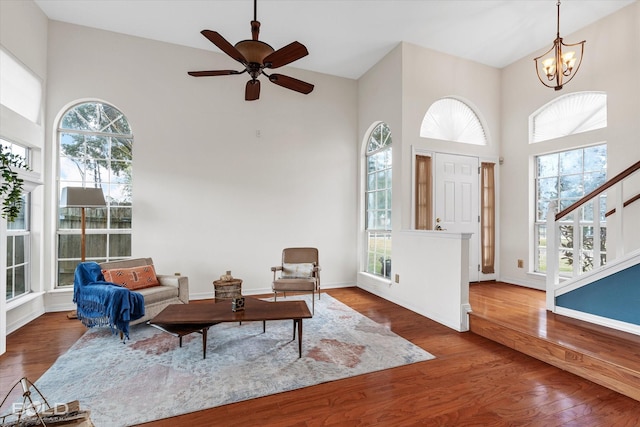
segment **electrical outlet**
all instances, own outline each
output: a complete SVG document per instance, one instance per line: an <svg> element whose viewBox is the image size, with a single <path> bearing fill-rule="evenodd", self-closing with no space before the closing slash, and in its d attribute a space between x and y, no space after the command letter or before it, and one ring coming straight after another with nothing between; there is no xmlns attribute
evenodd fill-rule
<svg viewBox="0 0 640 427"><path fill-rule="evenodd" d="M399 283L399 274L395 274L395 283Z"/></svg>
<svg viewBox="0 0 640 427"><path fill-rule="evenodd" d="M517 262L517 267L520 268L524 268L524 261L522 259L518 259Z"/></svg>

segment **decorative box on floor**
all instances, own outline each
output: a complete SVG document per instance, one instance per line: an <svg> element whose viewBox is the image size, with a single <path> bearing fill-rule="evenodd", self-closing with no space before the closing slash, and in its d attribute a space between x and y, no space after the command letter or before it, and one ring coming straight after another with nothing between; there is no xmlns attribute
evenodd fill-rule
<svg viewBox="0 0 640 427"><path fill-rule="evenodd" d="M219 280L213 281L214 289L214 296L216 301L223 300L230 300L242 297L241 289L242 279L232 278L227 280Z"/></svg>

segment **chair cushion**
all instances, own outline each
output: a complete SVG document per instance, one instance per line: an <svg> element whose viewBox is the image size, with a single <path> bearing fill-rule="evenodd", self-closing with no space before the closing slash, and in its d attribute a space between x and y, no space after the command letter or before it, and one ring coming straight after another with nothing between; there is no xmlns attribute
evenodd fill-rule
<svg viewBox="0 0 640 427"><path fill-rule="evenodd" d="M285 279L304 278L308 278L312 276L314 265L313 263L283 263L282 268L282 278Z"/></svg>
<svg viewBox="0 0 640 427"><path fill-rule="evenodd" d="M311 278L306 279L302 278L295 279L280 279L273 282L273 289L280 291L314 291L316 287L316 283L315 279Z"/></svg>
<svg viewBox="0 0 640 427"><path fill-rule="evenodd" d="M165 301L178 297L178 288L174 286L155 286L139 290L143 297L145 302L145 306L158 302Z"/></svg>
<svg viewBox="0 0 640 427"><path fill-rule="evenodd" d="M127 288L130 290L137 290L159 285L153 265L145 265L147 266L142 266L127 268L121 268L102 270L106 282L107 281Z"/></svg>

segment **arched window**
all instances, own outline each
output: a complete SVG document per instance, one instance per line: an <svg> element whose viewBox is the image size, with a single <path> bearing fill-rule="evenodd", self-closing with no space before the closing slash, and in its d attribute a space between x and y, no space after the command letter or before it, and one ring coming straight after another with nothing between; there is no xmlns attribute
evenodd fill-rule
<svg viewBox="0 0 640 427"><path fill-rule="evenodd" d="M431 105L424 117L421 125L420 136L423 137L444 140L479 145L487 145L487 140L486 135L480 119L471 107L465 103L455 98L447 97L438 100Z"/></svg>
<svg viewBox="0 0 640 427"><path fill-rule="evenodd" d="M390 277L391 263L391 217L392 195L392 154L391 145L392 141L390 128L384 123L380 123L374 127L369 136L365 153L366 159L365 224L366 234L367 260L365 271L369 273L386 277Z"/></svg>
<svg viewBox="0 0 640 427"><path fill-rule="evenodd" d="M607 127L607 95L603 92L578 92L561 96L543 106L530 117L530 143L534 143Z"/></svg>
<svg viewBox="0 0 640 427"><path fill-rule="evenodd" d="M132 184L132 159L133 135L128 122L124 114L111 105L99 102L87 102L72 107L62 116L58 130L59 157L58 178L58 195L66 187L102 188L107 204L106 208L86 208L86 260L100 262L131 256ZM73 275L76 266L81 259L80 237L81 231L81 208L60 207L58 218L58 251L57 256L58 286L73 285Z"/></svg>

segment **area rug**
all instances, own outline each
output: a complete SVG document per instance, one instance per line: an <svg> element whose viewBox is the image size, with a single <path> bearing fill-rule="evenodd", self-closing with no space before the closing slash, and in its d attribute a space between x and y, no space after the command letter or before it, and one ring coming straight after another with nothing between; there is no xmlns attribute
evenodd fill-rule
<svg viewBox="0 0 640 427"><path fill-rule="evenodd" d="M178 338L144 324L131 326L130 339L124 344L106 328L89 329L35 384L51 404L79 400L82 408L91 410L91 418L96 427L126 426L268 395L430 359L434 356L324 293L320 301L315 300L315 317L303 321L303 356L299 359L297 339L292 341L292 320L266 322L266 333L262 333L262 322L252 322L219 324L209 328L206 360L202 358L202 338L198 333L184 336L182 349L178 345ZM286 299L306 299L302 296Z"/></svg>

